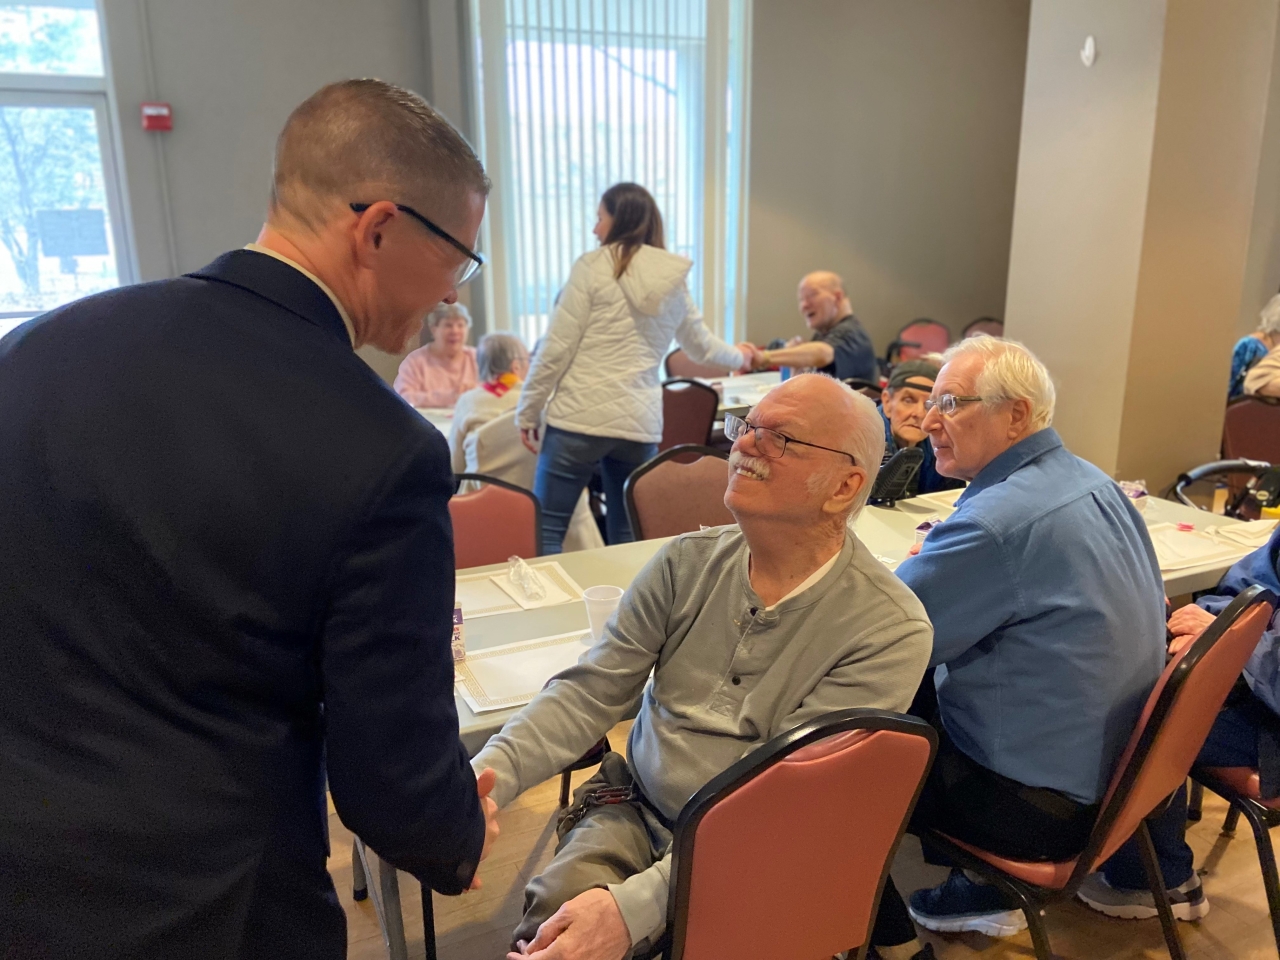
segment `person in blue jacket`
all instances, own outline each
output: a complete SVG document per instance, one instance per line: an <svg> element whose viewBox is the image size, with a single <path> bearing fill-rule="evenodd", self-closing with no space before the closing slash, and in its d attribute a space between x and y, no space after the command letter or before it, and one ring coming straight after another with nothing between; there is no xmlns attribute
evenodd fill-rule
<svg viewBox="0 0 1280 960"><path fill-rule="evenodd" d="M1251 767L1259 770L1262 796L1270 800L1280 795L1280 623L1279 612L1272 619L1219 714L1196 760L1199 765L1214 767ZM1267 544L1242 559L1226 573L1213 593L1175 611L1168 622L1174 650L1194 640L1240 593L1257 583L1280 595L1280 525ZM1181 790L1166 813L1150 825L1162 873L1169 890L1175 916L1185 920L1199 919L1210 910L1193 865L1193 853L1185 839L1186 793ZM1078 895L1088 905L1111 916L1132 919L1155 917L1158 913L1147 885L1136 842L1130 841L1082 885Z"/></svg>
<svg viewBox="0 0 1280 960"><path fill-rule="evenodd" d="M924 359L904 361L895 367L883 395L880 410L885 426L885 462L903 448L916 447L922 451L924 459L908 496L964 487L966 481L941 475L937 469L935 452L921 425L926 412L925 405L929 398L940 369L940 364Z"/></svg>

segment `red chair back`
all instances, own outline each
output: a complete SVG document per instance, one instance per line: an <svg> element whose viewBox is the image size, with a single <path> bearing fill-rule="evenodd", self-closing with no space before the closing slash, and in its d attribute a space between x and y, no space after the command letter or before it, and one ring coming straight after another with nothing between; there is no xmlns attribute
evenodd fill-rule
<svg viewBox="0 0 1280 960"><path fill-rule="evenodd" d="M1280 464L1280 398L1268 398L1253 396L1237 397L1228 404L1225 415L1222 445L1222 454L1224 459L1244 458L1265 461L1272 464Z"/></svg>
<svg viewBox="0 0 1280 960"><path fill-rule="evenodd" d="M666 355L663 361L664 378L707 378L722 377L732 373L729 369L696 362L689 358L682 349L676 348Z"/></svg>
<svg viewBox="0 0 1280 960"><path fill-rule="evenodd" d="M949 328L935 320L924 318L913 321L901 329L896 339L903 344L896 350L896 361L899 362L918 358L926 354L944 352L951 343L951 336ZM905 344L917 343L920 346L909 346Z"/></svg>
<svg viewBox="0 0 1280 960"><path fill-rule="evenodd" d="M830 957L867 941L888 868L933 759L937 734L921 720L872 710L847 710L825 716L772 740L718 777L695 795L681 813L676 827L668 928L671 936L670 960L722 960L727 957L778 960Z"/></svg>
<svg viewBox="0 0 1280 960"><path fill-rule="evenodd" d="M479 474L462 474L456 479L479 481L480 489L453 496L449 501L454 537L455 563L458 569L505 562L513 555L528 559L541 554L541 523L540 506L532 492L493 477Z"/></svg>
<svg viewBox="0 0 1280 960"><path fill-rule="evenodd" d="M635 540L662 538L699 530L701 526L718 526L737 522L724 504L728 480L727 454L709 447L694 445L682 445L668 449L640 466L629 476L624 486L624 495L629 520Z"/></svg>
<svg viewBox="0 0 1280 960"><path fill-rule="evenodd" d="M660 451L682 444L705 445L709 442L720 400L716 391L706 385L691 379L679 378L663 382L663 435L659 447Z"/></svg>
<svg viewBox="0 0 1280 960"><path fill-rule="evenodd" d="M1222 706L1270 621L1276 597L1257 585L1242 593L1193 644L1189 645L1169 662L1152 692L1122 758L1104 803L1100 824L1109 823L1098 848L1091 858L1093 871L1131 837L1140 822L1184 782Z"/></svg>

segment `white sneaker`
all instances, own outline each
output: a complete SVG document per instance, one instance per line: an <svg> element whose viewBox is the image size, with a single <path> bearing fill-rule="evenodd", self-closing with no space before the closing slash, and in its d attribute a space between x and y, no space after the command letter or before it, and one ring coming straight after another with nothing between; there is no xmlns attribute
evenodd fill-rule
<svg viewBox="0 0 1280 960"><path fill-rule="evenodd" d="M1148 890L1123 890L1112 887L1100 871L1087 876L1077 894L1079 899L1093 909L1112 917L1126 919L1150 919L1158 916L1153 894ZM1198 920L1207 915L1211 906L1204 894L1200 877L1194 872L1190 879L1180 886L1168 891L1174 917L1186 921Z"/></svg>

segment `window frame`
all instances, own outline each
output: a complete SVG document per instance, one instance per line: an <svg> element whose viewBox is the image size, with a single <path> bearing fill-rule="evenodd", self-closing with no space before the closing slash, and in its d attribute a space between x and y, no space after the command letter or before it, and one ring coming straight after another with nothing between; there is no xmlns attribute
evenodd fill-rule
<svg viewBox="0 0 1280 960"><path fill-rule="evenodd" d="M701 243L697 255L701 269L701 286L693 292L710 330L731 341L745 337L747 223L748 219L750 79L752 0L705 0L707 11L707 55L705 64ZM484 300L488 308L491 328L516 332L509 248L517 234L511 178L505 173L511 162L504 0L469 0L472 61L469 67L469 107L474 123L476 148L493 181L487 216L482 224L480 242L494 268L483 273ZM732 42L738 42L739 58L728 56ZM725 96L732 83L733 97ZM735 137L727 132L732 123Z"/></svg>
<svg viewBox="0 0 1280 960"><path fill-rule="evenodd" d="M94 110L103 174L104 191L114 253L118 287L137 282L139 274L129 224L120 139L112 93L110 61L106 34L105 11L101 0L95 0L93 7L96 13L103 66L103 76L0 72L0 107L90 108ZM55 308L50 307L35 311L0 311L0 336L7 332L13 321L26 319ZM39 0L34 0L32 5L40 6Z"/></svg>

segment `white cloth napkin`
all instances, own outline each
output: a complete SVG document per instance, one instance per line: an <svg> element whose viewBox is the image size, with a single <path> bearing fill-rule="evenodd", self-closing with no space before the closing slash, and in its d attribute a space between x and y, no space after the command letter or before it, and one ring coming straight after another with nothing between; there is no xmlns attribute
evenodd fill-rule
<svg viewBox="0 0 1280 960"><path fill-rule="evenodd" d="M1253 549L1266 545L1279 521L1271 519L1267 520L1259 520L1207 528L1207 532L1223 540Z"/></svg>

